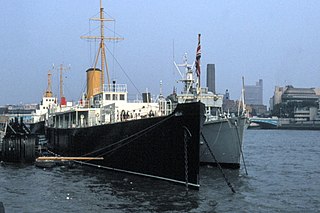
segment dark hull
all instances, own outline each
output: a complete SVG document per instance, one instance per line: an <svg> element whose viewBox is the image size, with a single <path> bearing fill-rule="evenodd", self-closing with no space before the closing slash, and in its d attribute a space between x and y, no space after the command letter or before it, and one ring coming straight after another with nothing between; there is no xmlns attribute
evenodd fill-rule
<svg viewBox="0 0 320 213"><path fill-rule="evenodd" d="M137 174L184 183L186 182L186 177L189 185L199 186L199 155L200 133L203 122L204 105L200 103L190 103L178 105L173 114L163 117L156 117L129 121L84 128L71 128L67 129L51 128L47 128L47 136L49 140L49 147L53 152L63 156L103 156L105 160L99 161L91 161L87 163L105 168ZM186 137L186 128L190 131L192 137ZM187 150L187 160L185 157L185 150ZM187 139L187 147L184 146Z"/></svg>

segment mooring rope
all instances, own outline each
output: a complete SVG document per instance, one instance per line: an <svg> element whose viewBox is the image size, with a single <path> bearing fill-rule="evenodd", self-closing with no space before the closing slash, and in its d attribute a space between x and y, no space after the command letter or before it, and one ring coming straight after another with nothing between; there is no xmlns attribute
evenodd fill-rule
<svg viewBox="0 0 320 213"><path fill-rule="evenodd" d="M201 131L201 135L204 140L211 155L217 164L218 167L224 178L224 179L229 187L234 194L236 192L231 184L227 178L221 166L217 160L210 147L202 132Z"/></svg>
<svg viewBox="0 0 320 213"><path fill-rule="evenodd" d="M221 130L222 126L222 123L225 121L221 120L218 120L220 123L219 129L214 141L212 144L213 145L217 143ZM200 155L201 156L203 156L205 152L205 148Z"/></svg>
<svg viewBox="0 0 320 213"><path fill-rule="evenodd" d="M238 130L237 123L235 123L236 132L238 137L238 143L240 151L242 158L242 159L244 166L246 174L247 176L248 174L246 166L243 152L242 147L240 141L241 140L239 134Z"/></svg>
<svg viewBox="0 0 320 213"><path fill-rule="evenodd" d="M218 132L214 142L213 145L217 143L215 142L217 142L220 135L221 130L222 126L223 120L219 120L220 124Z"/></svg>

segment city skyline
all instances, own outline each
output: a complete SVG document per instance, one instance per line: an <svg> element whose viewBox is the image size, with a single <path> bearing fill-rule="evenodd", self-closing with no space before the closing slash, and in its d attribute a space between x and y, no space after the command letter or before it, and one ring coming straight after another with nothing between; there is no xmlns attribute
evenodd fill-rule
<svg viewBox="0 0 320 213"><path fill-rule="evenodd" d="M194 62L197 44L197 34L201 33L202 56L201 61L202 79L204 79L207 64L216 64L216 92L222 95L227 88L233 99L239 99L241 92L241 77L244 76L246 85L252 85L258 79L263 79L263 104L268 106L268 101L273 94L275 86L320 87L320 65L316 63L320 53L320 27L317 22L319 17L320 1L267 1L263 2L249 1L203 1L199 2L193 1L186 3L166 1L154 2L120 0L120 1L103 1L105 12L116 19L115 26L108 26L107 33L126 38L117 44L107 43L109 64L112 79L116 79L120 83L127 83L131 95L148 90L153 94L158 94L160 90L160 81L162 81L164 95L169 95L174 87L180 86L175 82L180 78L173 65L173 59L178 63L182 63L182 58L186 52L190 63ZM83 35L87 35L88 29L95 29L97 25L87 20L99 12L99 1L82 0L76 3L65 0L43 2L39 0L21 1L4 0L0 9L1 16L0 51L1 74L0 89L0 105L26 103L38 103L47 87L47 72L54 63L56 68L61 64L71 67L65 74L64 93L68 100L79 101L85 86L85 72L92 64L97 44L79 38ZM53 82L53 91L58 97L58 73L55 68ZM96 35L98 31L93 31L91 35ZM115 28L117 34L112 33ZM205 87L205 80L201 83ZM126 76L131 76L129 81ZM113 53L116 58L112 58Z"/></svg>

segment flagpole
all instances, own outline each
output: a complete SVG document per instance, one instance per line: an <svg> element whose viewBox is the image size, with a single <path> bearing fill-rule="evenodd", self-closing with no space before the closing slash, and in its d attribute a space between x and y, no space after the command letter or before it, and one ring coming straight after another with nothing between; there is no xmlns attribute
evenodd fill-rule
<svg viewBox="0 0 320 213"><path fill-rule="evenodd" d="M198 79L198 93L200 93L199 89L201 84L200 79L200 73L201 75L200 66L201 50L200 40L201 34L198 34L198 44L196 52L196 72Z"/></svg>

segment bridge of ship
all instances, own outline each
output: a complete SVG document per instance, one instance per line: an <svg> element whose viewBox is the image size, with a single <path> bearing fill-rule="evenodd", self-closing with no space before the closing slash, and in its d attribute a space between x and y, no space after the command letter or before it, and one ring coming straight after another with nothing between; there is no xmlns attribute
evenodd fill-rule
<svg viewBox="0 0 320 213"><path fill-rule="evenodd" d="M249 118L250 122L256 123L259 124L265 124L274 126L278 126L278 119L261 118L260 118Z"/></svg>

